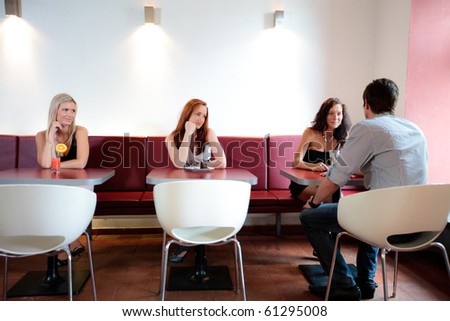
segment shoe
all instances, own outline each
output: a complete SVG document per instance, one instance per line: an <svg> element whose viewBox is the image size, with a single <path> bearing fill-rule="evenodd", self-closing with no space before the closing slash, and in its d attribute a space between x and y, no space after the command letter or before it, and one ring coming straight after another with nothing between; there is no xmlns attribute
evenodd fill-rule
<svg viewBox="0 0 450 321"><path fill-rule="evenodd" d="M373 299L375 291L378 286L378 284L372 280L369 280L359 281L357 278L356 282L361 292L361 299L367 300L369 299Z"/></svg>
<svg viewBox="0 0 450 321"><path fill-rule="evenodd" d="M359 301L361 298L361 292L358 286L354 284L354 286L347 288L331 288L329 296L329 301ZM317 295L325 299L326 290L326 286L309 285L309 289L312 293Z"/></svg>
<svg viewBox="0 0 450 321"><path fill-rule="evenodd" d="M175 263L182 263L189 249L189 247L183 246L178 246L174 251L172 255L169 257L168 262Z"/></svg>
<svg viewBox="0 0 450 321"><path fill-rule="evenodd" d="M57 258L57 265L58 267L63 266L67 266L68 262L68 259L61 259Z"/></svg>
<svg viewBox="0 0 450 321"><path fill-rule="evenodd" d="M72 257L79 256L81 256L85 251L85 247L81 244L79 245L72 250L71 253Z"/></svg>

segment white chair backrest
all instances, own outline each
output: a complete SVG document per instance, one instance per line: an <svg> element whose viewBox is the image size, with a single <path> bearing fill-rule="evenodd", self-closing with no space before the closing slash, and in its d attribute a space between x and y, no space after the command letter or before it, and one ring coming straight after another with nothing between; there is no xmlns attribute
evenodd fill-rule
<svg viewBox="0 0 450 321"><path fill-rule="evenodd" d="M450 184L437 184L433 185L419 185L395 187L368 191L344 197L339 201L338 210L338 221L342 228L354 235L361 240L381 248L388 248L401 250L419 248L425 244L430 243L440 235L447 223L447 219L450 212ZM407 244L391 244L388 240L388 236L414 233L423 232L417 241Z"/></svg>
<svg viewBox="0 0 450 321"><path fill-rule="evenodd" d="M249 183L239 181L225 180L191 180L170 182L157 184L153 191L156 211L158 220L164 230L174 238L173 230L177 228L200 227L230 227L233 231L229 236L238 232L243 226L248 210L251 187Z"/></svg>
<svg viewBox="0 0 450 321"><path fill-rule="evenodd" d="M61 236L61 244L53 248L49 248L48 251L58 248L62 244L70 244L82 234L92 220L96 205L96 194L84 188L71 186L53 185L30 185L21 184L17 185L0 185L0 238L10 238L16 236L28 236L32 237L41 236Z"/></svg>

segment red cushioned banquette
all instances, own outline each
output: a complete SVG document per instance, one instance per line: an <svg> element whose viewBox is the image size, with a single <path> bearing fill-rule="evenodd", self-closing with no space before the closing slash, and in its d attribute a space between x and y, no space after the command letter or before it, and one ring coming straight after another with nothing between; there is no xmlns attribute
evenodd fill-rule
<svg viewBox="0 0 450 321"><path fill-rule="evenodd" d="M0 135L0 170L4 170L8 169L15 168L17 164L17 139L18 139L16 135Z"/></svg>
<svg viewBox="0 0 450 321"><path fill-rule="evenodd" d="M103 184L95 187L97 195L97 206L95 215L140 215L155 214L153 198L153 186L146 184L146 174L154 168L172 167L164 141L165 137L161 136L135 137L126 136L89 136L90 152L87 168L110 168L115 170L115 176ZM258 183L252 187L249 213L275 213L277 234L281 234L281 213L301 212L302 205L299 201L292 199L288 190L289 180L280 175L280 170L290 166L296 149L301 140L301 135L279 135L262 137L228 136L220 136L219 140L224 149L227 160L227 168L240 168L247 169L258 178ZM17 167L39 167L36 156L35 136L0 135L0 170ZM358 192L353 189L343 194Z"/></svg>
<svg viewBox="0 0 450 321"><path fill-rule="evenodd" d="M110 179L101 185L95 186L94 189L97 195L97 206L95 215L133 214L134 215L145 214L145 209L141 207L141 199L146 187L145 181L146 169L146 137L116 136L89 136L90 153L87 168L106 168L115 170L115 175Z"/></svg>

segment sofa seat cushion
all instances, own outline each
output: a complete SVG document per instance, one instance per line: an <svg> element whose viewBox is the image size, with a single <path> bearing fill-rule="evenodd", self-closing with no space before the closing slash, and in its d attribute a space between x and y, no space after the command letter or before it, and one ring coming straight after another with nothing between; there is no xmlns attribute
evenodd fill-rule
<svg viewBox="0 0 450 321"><path fill-rule="evenodd" d="M144 192L141 198L140 203L142 207L154 207L154 196L152 191L148 191Z"/></svg>
<svg viewBox="0 0 450 321"><path fill-rule="evenodd" d="M144 192L138 191L125 192L122 191L118 192L96 192L97 196L97 207L103 208L122 207L120 208L129 207L139 207L141 198Z"/></svg>
<svg viewBox="0 0 450 321"><path fill-rule="evenodd" d="M277 205L277 200L275 196L268 191L266 190L253 190L251 191L250 200L250 207L255 206Z"/></svg>
<svg viewBox="0 0 450 321"><path fill-rule="evenodd" d="M297 206L302 207L304 203L302 201L295 199L292 198L289 190L269 190L270 193L274 195L277 199L277 204L282 205L286 205Z"/></svg>

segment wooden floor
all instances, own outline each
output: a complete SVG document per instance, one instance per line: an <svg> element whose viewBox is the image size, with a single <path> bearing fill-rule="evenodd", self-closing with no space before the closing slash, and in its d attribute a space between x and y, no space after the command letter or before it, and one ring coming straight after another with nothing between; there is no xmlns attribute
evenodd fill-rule
<svg viewBox="0 0 450 321"><path fill-rule="evenodd" d="M308 282L298 268L298 264L314 264L318 263L312 253L312 249L304 235L290 235L277 238L269 233L246 232L239 235L243 250L246 283L248 300L259 301L306 301L322 300L308 291ZM94 235L92 242L97 286L98 300L115 301L135 301L160 300L158 293L160 278L161 235L147 234L142 235L132 234L122 235ZM418 300L450 300L450 281L441 255L434 251L425 251L418 253L401 253L400 257L398 290L397 297L391 300L411 301ZM213 300L226 301L241 300L241 295L229 290L220 291L167 291L166 300L197 300L206 301ZM30 270L45 270L47 260L45 256L9 260L9 289ZM217 247L207 247L208 265L229 265L233 281L233 256L232 245ZM355 244L347 239L341 248L348 263L355 263ZM89 279L80 293L74 296L76 301L92 300L92 287ZM68 300L66 295L58 296L35 296L8 298L8 300ZM87 255L85 253L81 258L76 258L74 269L84 269L88 267ZM378 271L376 280L380 285L377 290L375 300L382 300L381 270ZM191 265L195 259L191 250L182 265ZM390 283L392 279L392 258L388 257L388 270ZM0 270L3 276L3 263Z"/></svg>

